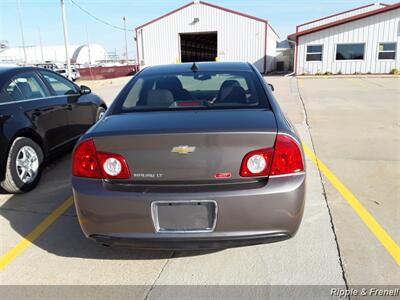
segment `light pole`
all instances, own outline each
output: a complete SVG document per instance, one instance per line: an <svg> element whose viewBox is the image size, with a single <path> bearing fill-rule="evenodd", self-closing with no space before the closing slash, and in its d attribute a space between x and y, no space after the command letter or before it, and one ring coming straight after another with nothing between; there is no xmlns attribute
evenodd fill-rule
<svg viewBox="0 0 400 300"><path fill-rule="evenodd" d="M66 59L67 68L66 71L68 78L71 79L71 72L69 55L68 48L69 43L68 40L68 33L66 20L65 9L64 0L60 0L61 2L61 9L63 26L64 38L65 49Z"/></svg>
<svg viewBox="0 0 400 300"><path fill-rule="evenodd" d="M87 42L85 43L87 43L88 53L89 64L88 65L91 79L93 80L94 79L93 76L91 66L92 62L91 55L90 47L89 38L87 27L86 28L86 38Z"/></svg>
<svg viewBox="0 0 400 300"><path fill-rule="evenodd" d="M39 42L40 44L41 54L41 58L43 64L44 62L44 58L43 47L41 33L40 27L38 27Z"/></svg>
<svg viewBox="0 0 400 300"><path fill-rule="evenodd" d="M126 18L124 16L123 18L124 23L124 27L125 43L125 52L126 64L128 64L128 53L127 38L126 22Z"/></svg>
<svg viewBox="0 0 400 300"><path fill-rule="evenodd" d="M21 33L22 45L24 57L24 64L28 63L27 62L27 55L25 45L24 35L22 21L21 13L20 8L20 0L17 0L17 12L19 21L19 25Z"/></svg>
<svg viewBox="0 0 400 300"><path fill-rule="evenodd" d="M88 50L89 68L91 64L92 64L91 53L90 47L89 38L87 27L86 28L86 40L87 40L86 42Z"/></svg>

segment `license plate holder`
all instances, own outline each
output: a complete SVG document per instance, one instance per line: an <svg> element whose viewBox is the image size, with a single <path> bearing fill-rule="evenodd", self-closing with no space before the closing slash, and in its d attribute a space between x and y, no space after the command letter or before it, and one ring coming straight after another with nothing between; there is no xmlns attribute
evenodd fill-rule
<svg viewBox="0 0 400 300"><path fill-rule="evenodd" d="M154 226L157 232L172 233L208 232L212 232L214 229L216 224L217 210L217 203L212 200L192 200L188 201L154 201L152 204L152 215Z"/></svg>

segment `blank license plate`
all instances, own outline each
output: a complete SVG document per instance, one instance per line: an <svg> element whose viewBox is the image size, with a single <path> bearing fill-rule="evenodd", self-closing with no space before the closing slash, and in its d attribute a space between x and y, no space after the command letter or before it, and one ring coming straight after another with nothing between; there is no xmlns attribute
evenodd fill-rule
<svg viewBox="0 0 400 300"><path fill-rule="evenodd" d="M171 232L210 231L214 230L216 214L216 203L213 201L197 201L183 202L157 202L153 203L153 218L157 232Z"/></svg>

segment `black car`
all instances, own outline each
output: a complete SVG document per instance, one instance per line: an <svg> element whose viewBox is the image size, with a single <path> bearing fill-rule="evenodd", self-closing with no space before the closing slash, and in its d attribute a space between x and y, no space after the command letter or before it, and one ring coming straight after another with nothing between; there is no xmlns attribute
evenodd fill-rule
<svg viewBox="0 0 400 300"><path fill-rule="evenodd" d="M64 77L52 71L46 69L30 67L0 67L0 186L9 193L17 193L29 191L36 186L40 178L41 168L43 164L56 154L73 145L77 139L103 115L106 109L106 105L102 99L91 92L90 88L83 86L78 86Z"/></svg>

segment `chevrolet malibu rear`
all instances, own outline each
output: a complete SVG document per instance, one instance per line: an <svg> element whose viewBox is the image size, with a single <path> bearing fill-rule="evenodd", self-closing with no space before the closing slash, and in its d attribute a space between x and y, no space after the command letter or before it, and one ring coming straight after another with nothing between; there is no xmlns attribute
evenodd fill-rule
<svg viewBox="0 0 400 300"><path fill-rule="evenodd" d="M82 230L87 237L105 245L160 249L192 249L223 248L281 241L293 237L298 229L303 215L305 192L305 165L300 141L293 128L283 115L270 89L254 66L246 63L196 63L149 67L141 71L124 87L103 118L82 137L73 151L72 184L76 210Z"/></svg>

